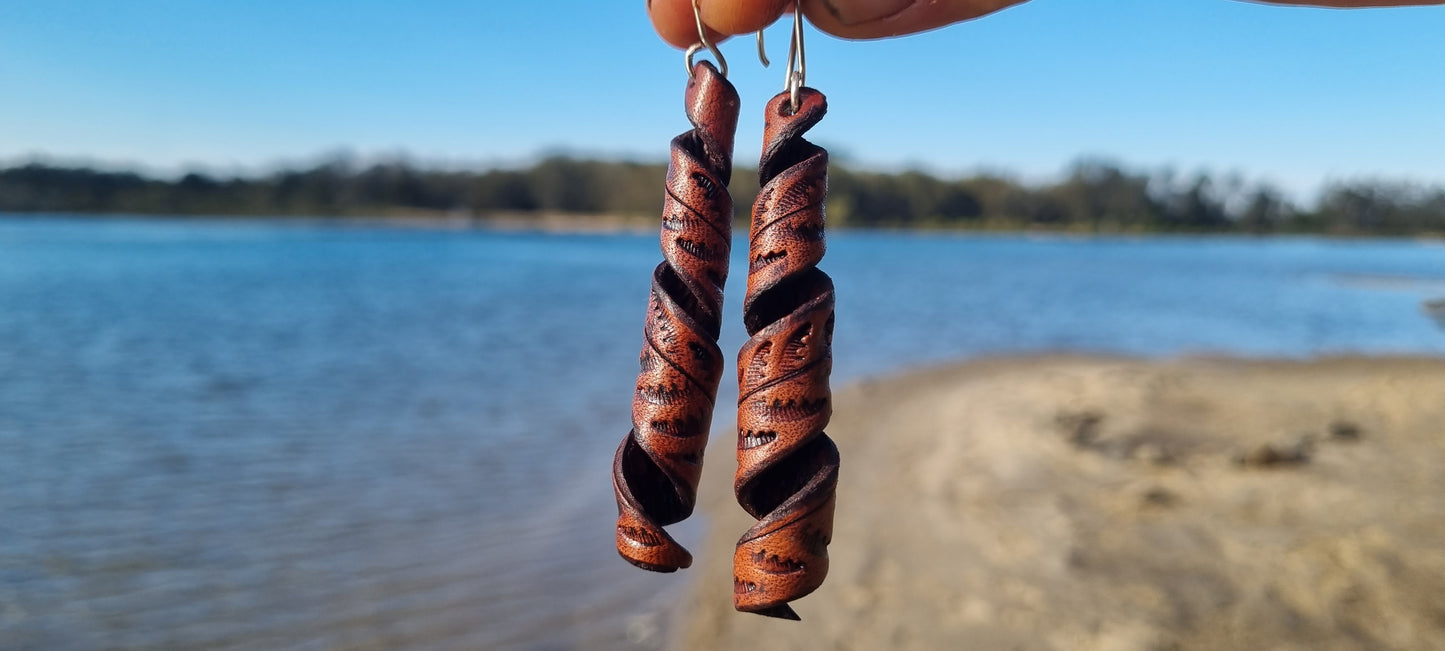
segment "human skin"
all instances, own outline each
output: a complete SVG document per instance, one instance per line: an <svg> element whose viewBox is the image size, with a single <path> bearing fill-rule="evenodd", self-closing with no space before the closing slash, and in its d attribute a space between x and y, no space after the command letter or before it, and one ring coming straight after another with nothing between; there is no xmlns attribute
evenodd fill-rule
<svg viewBox="0 0 1445 651"><path fill-rule="evenodd" d="M986 15L1022 3L1027 0L802 0L803 13L815 26L827 33L844 38L869 39L899 36L925 31ZM701 17L711 39L754 32L772 23L793 6L793 0L697 0ZM682 49L697 42L697 29L691 0L648 0L647 6L654 27L663 40ZM1445 0L1266 0L1267 4L1341 8L1391 7L1445 4Z"/></svg>

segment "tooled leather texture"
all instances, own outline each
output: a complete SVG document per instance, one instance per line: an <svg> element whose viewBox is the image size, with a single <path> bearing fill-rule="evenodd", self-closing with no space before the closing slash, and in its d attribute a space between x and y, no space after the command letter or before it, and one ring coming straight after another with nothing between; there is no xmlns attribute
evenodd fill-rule
<svg viewBox="0 0 1445 651"><path fill-rule="evenodd" d="M731 243L732 202L728 189L739 102L736 90L708 61L696 63L686 93L686 111L693 128L672 140L660 236L663 261L654 270L644 330L644 340L633 400L633 427L616 451L612 481L619 511L615 541L620 555L630 563L651 571L670 572L690 566L693 557L662 528L687 518L692 513L724 358L717 344Z"/></svg>
<svg viewBox="0 0 1445 651"><path fill-rule="evenodd" d="M827 185L827 151L801 137L827 112L825 96L810 88L802 88L796 112L791 110L788 92L773 98L766 107L764 148L760 166L761 190L751 216L748 277L743 319L750 338L739 352L738 463L734 487L739 504L758 521L737 543L734 559L734 604L737 610L788 619L799 619L788 603L817 590L827 574L839 463L838 449L824 431L832 413L829 381L834 314L834 283L817 266L824 254L824 203Z"/></svg>

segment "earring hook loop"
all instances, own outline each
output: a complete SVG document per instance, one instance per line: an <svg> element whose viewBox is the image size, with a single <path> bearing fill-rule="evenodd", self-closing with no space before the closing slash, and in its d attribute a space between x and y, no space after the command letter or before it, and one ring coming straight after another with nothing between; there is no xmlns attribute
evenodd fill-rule
<svg viewBox="0 0 1445 651"><path fill-rule="evenodd" d="M806 57L804 43L803 17L801 10L801 0L795 0L793 30L789 50L787 75L785 81L785 89L790 95L790 109L795 112L800 108L800 91L806 81Z"/></svg>
<svg viewBox="0 0 1445 651"><path fill-rule="evenodd" d="M692 45L685 52L685 65L690 79L694 78L694 56L703 49L707 49L716 61L720 72L725 79L728 74L728 66L726 60L718 47L707 39L705 26L701 20L699 0L693 0L692 5L700 42Z"/></svg>

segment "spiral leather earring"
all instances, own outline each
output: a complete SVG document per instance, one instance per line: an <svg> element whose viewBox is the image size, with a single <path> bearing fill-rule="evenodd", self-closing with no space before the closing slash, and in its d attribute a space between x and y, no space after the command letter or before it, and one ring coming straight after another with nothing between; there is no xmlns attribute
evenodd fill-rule
<svg viewBox="0 0 1445 651"><path fill-rule="evenodd" d="M827 112L824 95L803 85L805 72L801 15L796 10L786 89L766 105L764 143L759 172L762 187L752 211L749 240L749 264L743 321L750 338L739 351L738 460L734 489L740 506L758 521L737 543L734 559L734 605L737 610L786 619L800 619L788 603L818 589L827 574L840 456L834 443L823 431L831 416L831 347L834 324L834 289L830 277L816 267L824 255L824 203L827 186L827 151L801 137Z"/></svg>
<svg viewBox="0 0 1445 651"><path fill-rule="evenodd" d="M691 566L692 556L661 527L681 521L692 513L724 358L717 343L731 244L732 201L728 192L734 137L739 110L738 94L726 77L726 63L718 49L707 41L699 18L700 44L688 49L685 59L690 77L686 92L686 112L695 127L672 140L660 239L664 260L653 273L638 376L633 397L633 427L618 449L613 464L613 485L619 511L615 541L620 555L636 566L661 573ZM694 54L708 47L721 70L706 61L693 63Z"/></svg>

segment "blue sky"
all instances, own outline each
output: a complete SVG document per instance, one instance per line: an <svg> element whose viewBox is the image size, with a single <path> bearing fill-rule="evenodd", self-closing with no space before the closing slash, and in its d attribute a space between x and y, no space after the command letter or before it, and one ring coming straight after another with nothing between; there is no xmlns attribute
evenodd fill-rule
<svg viewBox="0 0 1445 651"><path fill-rule="evenodd" d="M517 165L554 150L662 161L669 139L687 126L681 112L682 56L653 35L641 0L520 2L494 0L383 2L373 0L205 2L186 0L32 2L0 0L0 161L37 157L173 172L195 166L227 173L311 160L339 149L372 156L405 152L420 162L462 166ZM1080 156L1108 157L1134 165L1242 172L1305 194L1327 180L1378 176L1445 182L1445 7L1348 11L1276 7L1225 0L1037 0L992 16L915 37L869 42L842 41L809 30L809 84L829 95L830 113L813 138L846 160L888 170L912 165L948 174L985 169L1013 171L1029 179L1047 178ZM757 158L761 104L781 87L781 69L762 70L748 38L723 44L745 104L737 148L740 161ZM768 32L775 61L785 58L787 27L780 23Z"/></svg>

